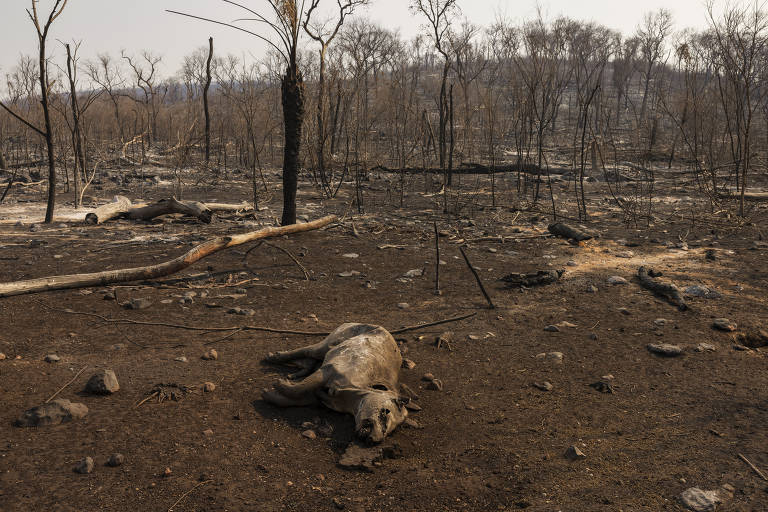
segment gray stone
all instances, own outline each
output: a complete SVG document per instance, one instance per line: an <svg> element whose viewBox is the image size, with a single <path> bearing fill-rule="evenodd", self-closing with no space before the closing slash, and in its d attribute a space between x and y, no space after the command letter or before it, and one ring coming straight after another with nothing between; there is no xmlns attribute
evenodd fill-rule
<svg viewBox="0 0 768 512"><path fill-rule="evenodd" d="M45 362L51 363L55 363L60 361L60 357L58 355L54 354L49 354L44 357Z"/></svg>
<svg viewBox="0 0 768 512"><path fill-rule="evenodd" d="M667 321L666 319L662 318L658 318L653 321L654 325L658 327L662 327L666 325Z"/></svg>
<svg viewBox="0 0 768 512"><path fill-rule="evenodd" d="M624 285L628 284L628 281L624 278L620 276L611 276L607 279L607 283L613 285Z"/></svg>
<svg viewBox="0 0 768 512"><path fill-rule="evenodd" d="M420 277L423 275L424 271L423 269L413 269L408 271L402 276L407 278Z"/></svg>
<svg viewBox="0 0 768 512"><path fill-rule="evenodd" d="M439 391L443 391L443 384L441 380L439 379L433 379L427 384L426 389L430 390Z"/></svg>
<svg viewBox="0 0 768 512"><path fill-rule="evenodd" d="M560 329L555 325L548 325L544 327L544 331L551 332L560 332Z"/></svg>
<svg viewBox="0 0 768 512"><path fill-rule="evenodd" d="M713 322L712 326L716 329L729 332L735 331L738 327L736 323L726 318L715 318Z"/></svg>
<svg viewBox="0 0 768 512"><path fill-rule="evenodd" d="M88 474L92 472L94 468L94 460L90 457L85 457L76 464L74 468L74 471L81 474Z"/></svg>
<svg viewBox="0 0 768 512"><path fill-rule="evenodd" d="M85 387L86 392L94 394L106 395L115 393L120 389L119 384L114 371L109 369L105 370L101 370L90 377Z"/></svg>
<svg viewBox="0 0 768 512"><path fill-rule="evenodd" d="M596 293L599 291L597 287L594 285L589 285L586 289L585 291L588 293Z"/></svg>
<svg viewBox="0 0 768 512"><path fill-rule="evenodd" d="M722 501L718 495L718 491L705 491L695 487L687 489L681 493L680 500L684 506L696 512L710 512L716 510L716 505Z"/></svg>
<svg viewBox="0 0 768 512"><path fill-rule="evenodd" d="M78 403L73 403L65 399L57 399L33 408L26 411L22 417L15 421L16 427L34 427L55 425L82 418L88 414L88 408L84 404Z"/></svg>
<svg viewBox="0 0 768 512"><path fill-rule="evenodd" d="M579 448L574 445L570 445L567 449L564 454L567 459L574 461L587 458L586 456Z"/></svg>
<svg viewBox="0 0 768 512"><path fill-rule="evenodd" d="M137 310L141 310L149 308L152 304L151 300L147 298L135 298L130 300L124 305L126 309Z"/></svg>
<svg viewBox="0 0 768 512"><path fill-rule="evenodd" d="M174 359L174 360L179 362L186 363L188 362L188 360L185 356L181 356Z"/></svg>
<svg viewBox="0 0 768 512"><path fill-rule="evenodd" d="M400 309L409 309L411 304L403 302L402 303L398 303L397 306Z"/></svg>
<svg viewBox="0 0 768 512"><path fill-rule="evenodd" d="M362 274L358 271L352 270L348 271L345 271L338 274L336 274L340 277L352 277L361 275Z"/></svg>
<svg viewBox="0 0 768 512"><path fill-rule="evenodd" d="M669 357L678 356L682 354L683 352L682 348L676 345L664 343L658 344L648 344L647 348L650 352Z"/></svg>
<svg viewBox="0 0 768 512"><path fill-rule="evenodd" d="M251 309L242 308L238 307L234 307L227 310L228 315L229 314L235 314L243 316L251 316L255 315L255 310Z"/></svg>
<svg viewBox="0 0 768 512"><path fill-rule="evenodd" d="M405 359L405 357L402 361L402 363L401 367L405 369L411 370L415 368L416 367L416 363L409 359Z"/></svg>
<svg viewBox="0 0 768 512"><path fill-rule="evenodd" d="M117 467L123 464L125 459L123 455L120 453L113 453L109 458L107 462L107 466L112 467Z"/></svg>
<svg viewBox="0 0 768 512"><path fill-rule="evenodd" d="M545 381L540 383L539 382L535 382L534 381L533 386L540 390L547 392L553 390L553 386L550 382L546 381Z"/></svg>
<svg viewBox="0 0 768 512"><path fill-rule="evenodd" d="M355 259L359 257L359 254L355 253L345 253L347 254L343 254L342 257L351 259Z"/></svg>
<svg viewBox="0 0 768 512"><path fill-rule="evenodd" d="M564 358L563 353L559 352L550 352L548 353L542 353L535 355L536 359L541 359L551 363L558 364L562 363Z"/></svg>
<svg viewBox="0 0 768 512"><path fill-rule="evenodd" d="M703 298L710 299L714 299L722 297L720 293L708 287L699 285L695 285L684 288L684 293L690 296Z"/></svg>
<svg viewBox="0 0 768 512"><path fill-rule="evenodd" d="M707 343L699 343L696 347L695 349L697 352L701 352L716 351L716 347L714 345Z"/></svg>
<svg viewBox="0 0 768 512"><path fill-rule="evenodd" d="M621 258L633 258L635 254L631 251L627 250L628 251L621 251L616 253L615 256Z"/></svg>

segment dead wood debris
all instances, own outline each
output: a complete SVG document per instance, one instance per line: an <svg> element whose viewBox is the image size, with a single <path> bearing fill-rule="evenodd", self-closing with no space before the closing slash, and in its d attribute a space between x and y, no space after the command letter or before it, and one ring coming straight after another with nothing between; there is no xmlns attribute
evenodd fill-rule
<svg viewBox="0 0 768 512"><path fill-rule="evenodd" d="M187 386L182 384L170 383L161 383L156 385L149 393L147 397L142 400L135 406L137 408L153 398L157 398L157 402L160 403L166 400L179 401L183 399L188 394L194 390L194 387Z"/></svg>
<svg viewBox="0 0 768 512"><path fill-rule="evenodd" d="M562 223L553 223L548 226L548 231L554 235L580 242L594 238L593 236L581 230Z"/></svg>
<svg viewBox="0 0 768 512"><path fill-rule="evenodd" d="M500 280L506 282L510 288L517 287L532 287L552 284L558 281L564 273L565 269L560 269L556 270L542 270L532 273L511 273L501 278Z"/></svg>
<svg viewBox="0 0 768 512"><path fill-rule="evenodd" d="M656 278L661 276L661 272L657 272L652 269L641 266L638 270L638 280L641 285L655 294L665 299L671 304L677 306L680 311L686 311L688 307L679 288L673 283L660 281Z"/></svg>

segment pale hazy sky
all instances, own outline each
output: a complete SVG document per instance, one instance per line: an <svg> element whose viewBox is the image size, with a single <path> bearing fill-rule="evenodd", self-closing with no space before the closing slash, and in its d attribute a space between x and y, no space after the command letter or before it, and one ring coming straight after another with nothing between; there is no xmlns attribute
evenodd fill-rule
<svg viewBox="0 0 768 512"><path fill-rule="evenodd" d="M50 52L59 65L63 65L64 50L58 41L82 40L81 54L82 58L93 58L97 53L106 52L118 57L121 49L134 54L146 48L164 57L163 75L176 73L183 57L196 48L207 44L207 38L213 35L219 55L227 53L262 55L265 45L252 36L223 27L166 13L166 8L226 21L241 17L243 12L218 0L69 0L66 9L53 26L49 39ZM540 0L540 4L549 18L560 14L583 20L592 20L625 33L633 32L645 12L665 7L673 13L676 30L688 27L701 28L707 25L703 0L643 1L609 0ZM34 28L25 11L30 5L30 0L0 0L0 78L12 69L21 53L34 54L38 45ZM518 21L533 18L536 10L536 0L458 0L463 15L474 23L487 26L499 15ZM409 0L372 0L372 5L358 13L391 28L398 28L404 37L411 37L418 32L423 21L408 11ZM257 9L265 5L264 0L239 0L245 5ZM47 12L54 0L40 0L40 10Z"/></svg>

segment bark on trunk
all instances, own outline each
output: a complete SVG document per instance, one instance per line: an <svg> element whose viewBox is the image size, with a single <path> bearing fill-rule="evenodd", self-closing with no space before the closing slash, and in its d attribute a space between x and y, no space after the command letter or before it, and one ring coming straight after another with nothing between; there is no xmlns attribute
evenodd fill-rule
<svg viewBox="0 0 768 512"><path fill-rule="evenodd" d="M211 63L213 55L213 37L209 37L209 52L206 67L206 81L203 92L203 97L205 121L205 161L207 167L210 159L210 118L208 96L209 89L212 81L211 68Z"/></svg>
<svg viewBox="0 0 768 512"><path fill-rule="evenodd" d="M41 87L41 102L43 110L45 125L45 138L47 147L48 165L48 192L46 213L44 223L51 223L53 220L53 215L55 206L56 184L55 154L51 120L49 108L48 93L47 64L45 54L47 31L47 25L45 31L41 36L39 43L39 62L40 74L39 79Z"/></svg>
<svg viewBox="0 0 768 512"><path fill-rule="evenodd" d="M295 67L289 67L282 80L282 102L284 121L285 142L284 147L283 176L283 210L281 223L284 227L296 223L296 199L298 179L298 168L302 126L305 108L304 103L304 87L302 75Z"/></svg>
<svg viewBox="0 0 768 512"><path fill-rule="evenodd" d="M307 223L278 227L271 227L247 233L217 238L203 243L178 257L166 262L155 265L83 274L57 276L7 283L0 283L0 298L56 290L80 288L141 280L148 280L167 276L185 269L200 260L220 250L262 239L319 229L337 220L335 214Z"/></svg>
<svg viewBox="0 0 768 512"><path fill-rule="evenodd" d="M111 203L105 204L86 214L85 222L91 224L100 224L119 217L137 220L150 220L158 216L168 214L184 214L194 216L206 223L210 223L213 212L237 212L248 211L254 209L246 202L235 204L213 203L202 203L190 201L179 201L174 198L164 199L152 204L141 203L133 204L130 199L123 196L116 196Z"/></svg>

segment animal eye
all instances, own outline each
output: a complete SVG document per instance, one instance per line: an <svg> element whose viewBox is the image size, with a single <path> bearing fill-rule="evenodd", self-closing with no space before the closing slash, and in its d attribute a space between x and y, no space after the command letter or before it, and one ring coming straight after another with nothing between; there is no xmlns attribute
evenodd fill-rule
<svg viewBox="0 0 768 512"><path fill-rule="evenodd" d="M390 410L388 409L383 409L383 410L385 414L390 414Z"/></svg>

